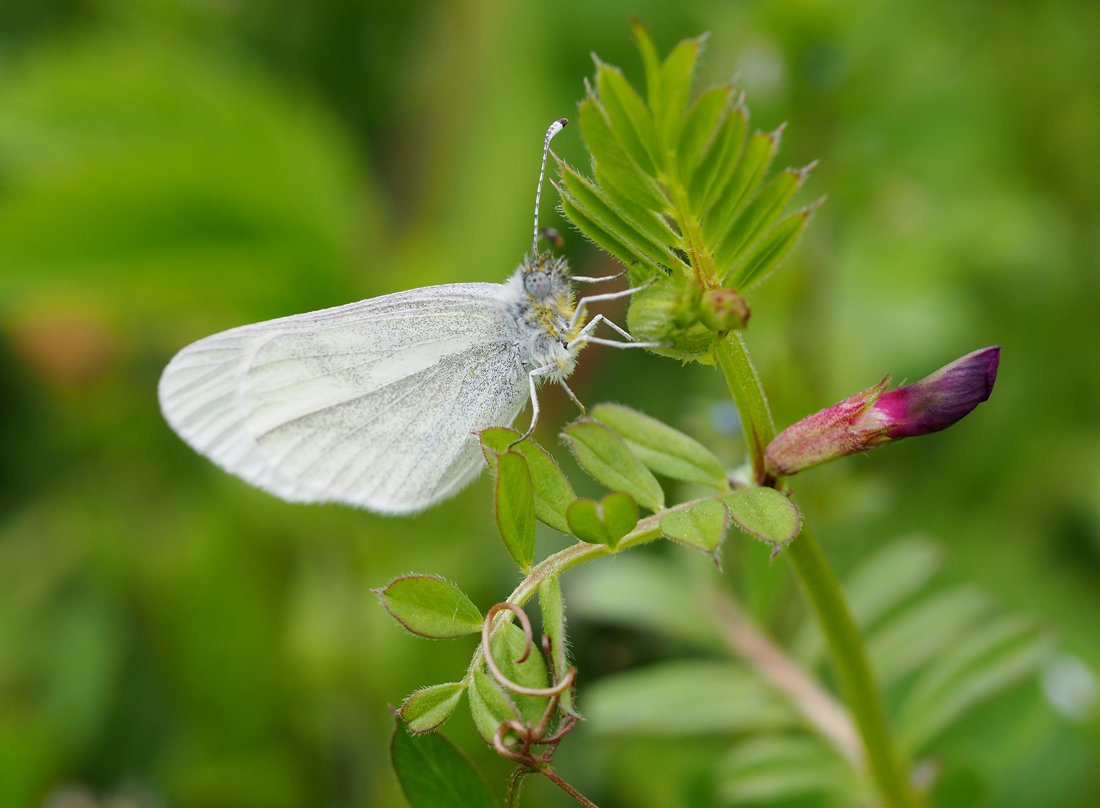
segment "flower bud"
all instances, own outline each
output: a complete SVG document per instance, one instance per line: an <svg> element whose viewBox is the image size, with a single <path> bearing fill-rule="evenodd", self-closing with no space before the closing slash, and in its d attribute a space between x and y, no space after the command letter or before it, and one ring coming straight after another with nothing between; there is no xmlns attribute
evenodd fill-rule
<svg viewBox="0 0 1100 808"><path fill-rule="evenodd" d="M990 396L996 378L1000 354L1000 346L991 346L966 355L917 382L886 393L889 376L870 388L794 424L779 434L765 449L765 464L770 474L777 477L790 475L831 460L869 449L887 442L939 431L957 422Z"/></svg>
<svg viewBox="0 0 1100 808"><path fill-rule="evenodd" d="M749 308L743 297L736 290L725 288L710 289L703 294L699 311L700 320L708 329L720 333L743 329L747 325L750 314Z"/></svg>

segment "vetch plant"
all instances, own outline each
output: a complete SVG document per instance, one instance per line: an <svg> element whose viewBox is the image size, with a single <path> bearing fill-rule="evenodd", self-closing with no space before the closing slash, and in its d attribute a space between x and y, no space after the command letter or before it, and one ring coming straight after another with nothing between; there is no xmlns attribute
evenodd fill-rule
<svg viewBox="0 0 1100 808"><path fill-rule="evenodd" d="M433 733L467 700L476 730L498 754L516 764L506 802L518 805L521 783L531 774L546 777L582 805L595 805L554 767L554 753L585 715L595 733L735 731L745 737L714 767L705 804L728 805L819 793L840 804L923 806L936 780L933 762L919 760L932 740L970 707L1032 672L1050 650L1049 637L1030 620L996 615L987 599L969 589L925 594L938 562L933 544L910 542L887 546L842 589L785 479L827 461L893 441L945 429L989 397L998 369L999 348L976 350L916 383L886 392L889 379L778 432L746 344L752 290L780 266L822 200L790 208L814 165L771 172L784 127L751 132L745 96L727 83L692 94L693 76L704 38L684 40L662 59L644 27L633 27L646 78L640 93L617 68L599 60L579 108L579 129L592 160L583 170L555 157L561 211L581 233L624 265L633 294L626 322L631 336L658 355L713 365L722 373L741 417L748 462L736 472L698 440L627 405L599 404L562 429L562 442L583 470L608 491L597 499L579 498L551 452L511 427L493 426L478 433L484 460L494 477L494 514L500 537L524 578L506 598L482 612L454 583L429 575L404 575L376 591L384 607L405 629L426 638L476 637L466 672L411 693L400 706L393 742L394 769L413 806L492 805L491 793L452 746L408 737ZM666 632L715 656L711 660L669 664L603 681L587 697L583 671L571 665L561 578L566 572L664 538L717 560L729 536L764 542L787 563L814 615L787 650L760 628L730 595L687 579L676 566L633 557L587 569L577 590L581 613ZM541 561L534 557L536 521L576 540ZM904 680L912 683L897 714L888 715L882 692ZM841 692L835 696L814 670L825 649ZM686 501L673 501L680 482L706 493ZM537 638L526 610L536 601L543 633Z"/></svg>

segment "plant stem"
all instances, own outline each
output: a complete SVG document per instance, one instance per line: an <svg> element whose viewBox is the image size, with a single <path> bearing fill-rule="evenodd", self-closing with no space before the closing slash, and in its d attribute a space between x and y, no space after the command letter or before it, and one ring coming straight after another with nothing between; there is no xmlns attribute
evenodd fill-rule
<svg viewBox="0 0 1100 808"><path fill-rule="evenodd" d="M726 338L718 342L715 349L716 357L738 410L746 443L746 449L751 459L755 479L758 484L765 484L768 475L764 467L764 449L775 435L774 423L760 379L753 365L740 332L731 332Z"/></svg>
<svg viewBox="0 0 1100 808"><path fill-rule="evenodd" d="M861 635L853 620L838 582L818 544L804 521L802 532L786 549L786 554L802 590L825 635L848 707L859 730L871 775L885 804L894 808L915 808L920 804L909 783L903 758L891 734L882 697L873 676ZM761 383L740 334L732 333L716 345L716 356L739 412L757 484L773 483L763 466L764 449L775 434L774 424Z"/></svg>
<svg viewBox="0 0 1100 808"><path fill-rule="evenodd" d="M787 547L787 557L806 599L810 604L830 647L832 659L848 706L861 735L869 769L881 795L888 805L898 808L914 808L920 804L908 781L902 756L892 736L883 700L874 678L860 633L851 615L839 584L812 532L804 525L801 535Z"/></svg>
<svg viewBox="0 0 1100 808"><path fill-rule="evenodd" d="M561 777L552 769L548 767L544 769L538 769L540 773L556 785L571 797L579 804L585 808L598 808L598 806L578 791Z"/></svg>

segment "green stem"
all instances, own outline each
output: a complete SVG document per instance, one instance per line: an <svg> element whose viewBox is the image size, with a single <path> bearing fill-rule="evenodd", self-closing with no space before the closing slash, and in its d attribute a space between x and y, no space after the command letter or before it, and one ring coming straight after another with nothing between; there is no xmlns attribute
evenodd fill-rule
<svg viewBox="0 0 1100 808"><path fill-rule="evenodd" d="M718 342L715 349L716 357L738 409L746 444L746 449L752 461L754 478L758 484L766 484L768 477L764 465L764 449L775 435L775 427L761 381L750 358L745 344L739 332L733 332Z"/></svg>
<svg viewBox="0 0 1100 808"><path fill-rule="evenodd" d="M802 590L823 630L844 695L861 737L871 775L885 804L894 808L915 808L920 804L908 781L904 759L892 736L880 691L874 679L860 632L854 622L837 580L813 535L804 524L801 534L785 551ZM764 450L775 434L774 424L761 383L740 334L732 333L716 345L716 357L739 412L757 484L773 484L763 465Z"/></svg>
<svg viewBox="0 0 1100 808"><path fill-rule="evenodd" d="M916 808L919 803L907 779L905 764L891 732L884 703L874 678L860 632L855 624L839 584L812 532L804 525L799 537L789 545L786 552L790 564L827 640L836 672L849 709L861 735L869 769L881 795L888 805L898 808Z"/></svg>

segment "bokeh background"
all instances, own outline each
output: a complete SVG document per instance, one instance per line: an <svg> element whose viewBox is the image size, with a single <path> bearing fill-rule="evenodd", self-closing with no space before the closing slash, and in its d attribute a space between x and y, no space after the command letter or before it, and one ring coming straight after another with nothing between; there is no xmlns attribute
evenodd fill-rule
<svg viewBox="0 0 1100 808"><path fill-rule="evenodd" d="M417 518L386 519L344 508L290 506L249 488L192 453L162 423L154 396L159 370L184 343L235 325L436 282L504 279L527 248L539 143L549 120L574 113L593 50L641 81L628 21L636 13L664 50L683 37L711 31L701 82L740 75L757 127L788 122L780 162L796 166L820 158L802 201L829 194L801 247L756 296L749 341L781 424L865 387L887 372L910 380L987 343L1003 345L1002 372L992 399L953 431L823 469L798 483L803 506L840 571L886 540L919 531L944 545L949 579L975 582L1007 608L1035 614L1059 635L1062 668L1075 670L1075 698L1057 708L1040 680L1022 684L960 730L955 746L984 780L982 805L1093 806L1100 789L1100 723L1094 697L1100 657L1100 109L1100 6L1090 2L582 2L279 0L8 0L0 5L0 806L110 805L266 808L402 805L388 762L389 707L417 686L459 676L471 648L407 637L386 617L369 590L410 569L457 580L484 608L511 590L517 577L495 535L486 480ZM705 367L590 349L573 384L583 401L623 400L707 440L733 466L741 449L719 376ZM605 805L629 805L629 767L611 765L615 743L584 726L570 741L562 769ZM583 685L662 652L645 637L576 621L573 629ZM484 750L463 711L446 728L500 786L507 769ZM567 230L567 253L583 275L605 271L607 261L545 205L545 221ZM539 439L554 447L556 427L575 414L562 394L549 390ZM801 609L782 563L775 565L770 601ZM554 144L564 158L586 165L577 130L569 128ZM565 805L550 789L536 786L529 805Z"/></svg>

